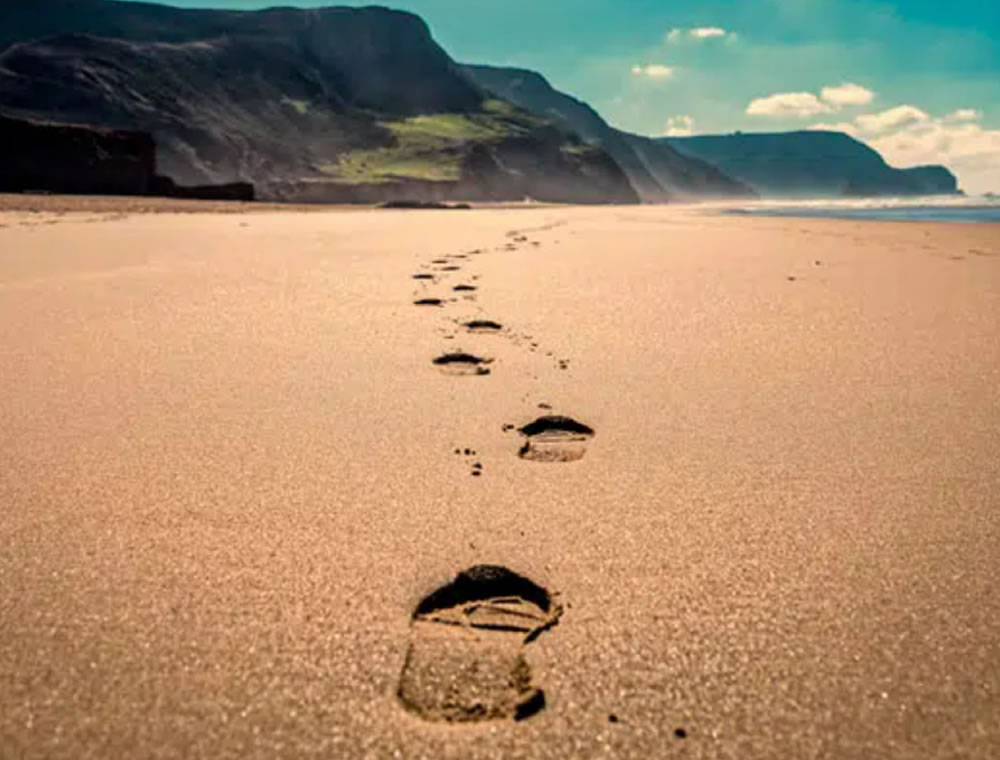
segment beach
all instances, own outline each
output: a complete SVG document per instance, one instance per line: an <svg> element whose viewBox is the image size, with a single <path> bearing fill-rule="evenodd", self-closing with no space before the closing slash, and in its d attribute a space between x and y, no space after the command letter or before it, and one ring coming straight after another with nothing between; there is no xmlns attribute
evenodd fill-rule
<svg viewBox="0 0 1000 760"><path fill-rule="evenodd" d="M612 758L992 758L1000 748L1000 226L730 217L691 207L553 207L422 211L125 205L54 201L40 213L0 203L0 758ZM545 589L562 614L522 650L545 706L523 720L432 721L400 700L400 682L422 630L413 615L426 596L478 565L503 566ZM525 457L525 425L554 415L571 418L593 432L573 439L571 456ZM446 371L434 359L457 354L479 358L481 372ZM493 320L500 329L469 330L471 320Z"/></svg>

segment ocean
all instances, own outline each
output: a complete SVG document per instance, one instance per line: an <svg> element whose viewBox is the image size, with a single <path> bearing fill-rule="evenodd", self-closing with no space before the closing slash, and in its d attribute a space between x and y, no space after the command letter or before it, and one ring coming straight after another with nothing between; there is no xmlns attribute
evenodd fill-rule
<svg viewBox="0 0 1000 760"><path fill-rule="evenodd" d="M866 220L977 223L1000 223L1000 199L980 197L926 197L922 198L891 198L836 200L826 199L802 201L764 201L741 203L738 207L727 204L722 208L722 213L738 215Z"/></svg>

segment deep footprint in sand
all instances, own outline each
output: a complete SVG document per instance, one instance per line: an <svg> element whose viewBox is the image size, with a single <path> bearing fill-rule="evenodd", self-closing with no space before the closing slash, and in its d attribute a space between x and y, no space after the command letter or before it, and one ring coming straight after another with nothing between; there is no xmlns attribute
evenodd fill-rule
<svg viewBox="0 0 1000 760"><path fill-rule="evenodd" d="M435 280L434 275L427 273L418 273L413 275L412 274L412 279L417 280Z"/></svg>
<svg viewBox="0 0 1000 760"><path fill-rule="evenodd" d="M520 458L532 461L548 463L559 463L576 461L583 458L586 452L587 443L596 434L592 428L569 417L550 415L541 417L531 423L520 428L519 432L528 439L518 452Z"/></svg>
<svg viewBox="0 0 1000 760"><path fill-rule="evenodd" d="M421 306L427 306L438 307L443 306L443 300L436 298L424 298L413 301L414 305Z"/></svg>
<svg viewBox="0 0 1000 760"><path fill-rule="evenodd" d="M489 375L491 371L487 365L491 364L493 360L461 352L455 352L442 355L434 359L432 363L440 369L444 374L453 375L469 375L480 376Z"/></svg>
<svg viewBox="0 0 1000 760"><path fill-rule="evenodd" d="M504 328L501 324L491 320L473 320L465 322L463 326L470 332L475 333L495 333L500 331Z"/></svg>
<svg viewBox="0 0 1000 760"><path fill-rule="evenodd" d="M475 286L466 284L461 284L453 287L453 291L458 292L473 292L479 289Z"/></svg>
<svg viewBox="0 0 1000 760"><path fill-rule="evenodd" d="M433 592L417 606L411 621L411 640L396 693L404 707L425 720L456 723L506 719L522 720L535 714L545 707L544 691L532 683L531 669L524 657L524 647L558 622L563 609L544 588L504 567L479 564L459 574L454 581Z"/></svg>

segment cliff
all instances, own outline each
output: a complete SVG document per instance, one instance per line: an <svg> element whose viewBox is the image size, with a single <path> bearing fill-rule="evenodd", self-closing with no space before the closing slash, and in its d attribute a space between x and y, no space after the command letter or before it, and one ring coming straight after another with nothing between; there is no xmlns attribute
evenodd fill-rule
<svg viewBox="0 0 1000 760"><path fill-rule="evenodd" d="M157 174L155 142L150 134L144 132L32 121L0 116L0 192L42 192L66 194L113 195L152 195L183 198L252 201L255 195L254 187L247 183L185 187L177 184L170 178Z"/></svg>
<svg viewBox="0 0 1000 760"><path fill-rule="evenodd" d="M621 169L607 155L510 104L487 97L434 42L421 18L382 8L275 9L250 12L192 10L101 0L36 0L29 6L0 6L0 44L13 43L0 57L0 112L17 117L151 132L155 136L161 170L183 183L198 185L251 181L266 198L358 201L395 199L403 190L464 199L519 200L526 195L545 201L637 202L638 198Z"/></svg>
<svg viewBox="0 0 1000 760"><path fill-rule="evenodd" d="M587 142L606 151L621 167L642 199L647 202L715 197L749 197L755 195L748 187L726 176L714 166L690 157L654 140L614 129L589 105L552 87L542 75L526 69L475 65L465 65L462 70L479 86L559 126L566 131L576 133Z"/></svg>
<svg viewBox="0 0 1000 760"><path fill-rule="evenodd" d="M944 167L921 167L913 169L897 169L888 165L879 153L863 143L843 133L823 131L800 131L784 133L734 134L661 139L657 142L672 146L683 153L712 163L726 173L748 184L763 195L775 197L818 197L951 194L958 192L956 177Z"/></svg>
<svg viewBox="0 0 1000 760"><path fill-rule="evenodd" d="M73 194L144 195L151 192L156 172L155 145L151 136L142 132L56 125L0 117L0 192L42 191Z"/></svg>

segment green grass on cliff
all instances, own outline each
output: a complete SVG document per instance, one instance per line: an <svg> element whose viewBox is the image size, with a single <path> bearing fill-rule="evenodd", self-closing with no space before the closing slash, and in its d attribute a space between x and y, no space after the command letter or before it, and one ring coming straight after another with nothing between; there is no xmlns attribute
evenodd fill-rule
<svg viewBox="0 0 1000 760"><path fill-rule="evenodd" d="M339 162L322 166L322 171L337 181L349 183L379 183L395 181L403 178L432 181L455 181L460 178L462 157L469 143L488 143L526 134L546 123L503 101L487 100L479 112L421 115L398 121L381 121L380 125L391 133L395 145L352 151L341 156Z"/></svg>
<svg viewBox="0 0 1000 760"><path fill-rule="evenodd" d="M392 148L381 148L369 150L356 150L342 156L338 164L328 164L321 167L326 174L341 182L364 184L374 184L394 181L403 178L433 181L457 181L460 177L460 159L456 156L429 151L410 153Z"/></svg>

